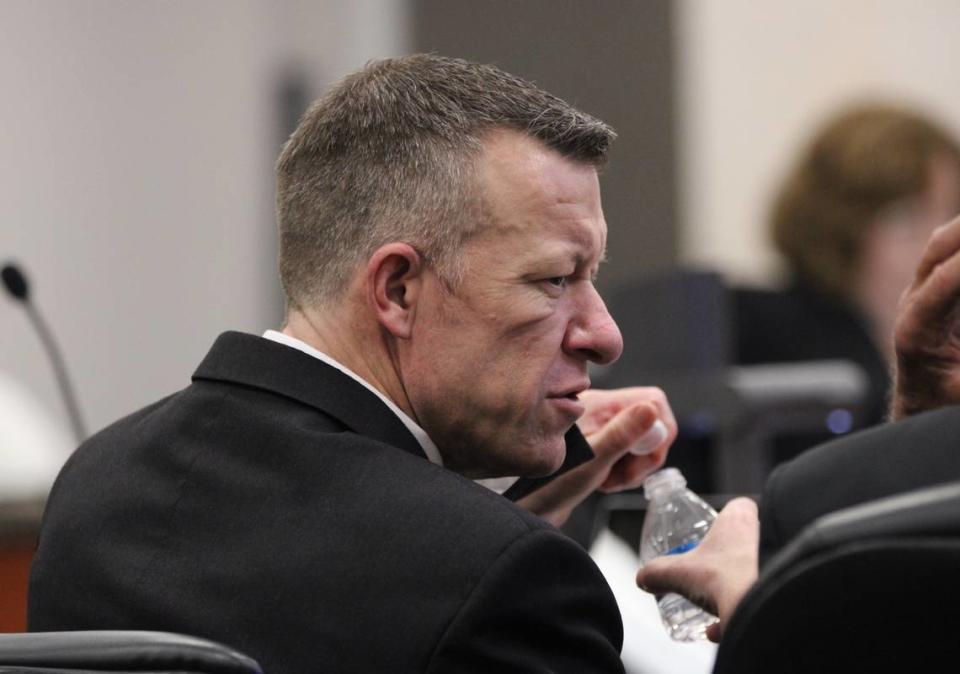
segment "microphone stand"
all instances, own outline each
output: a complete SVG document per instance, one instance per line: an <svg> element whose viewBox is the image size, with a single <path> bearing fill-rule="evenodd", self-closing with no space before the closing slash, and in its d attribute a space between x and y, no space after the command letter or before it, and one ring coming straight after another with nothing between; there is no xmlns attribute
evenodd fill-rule
<svg viewBox="0 0 960 674"><path fill-rule="evenodd" d="M22 303L29 319L34 326L50 358L61 395L64 401L71 424L78 443L82 443L87 436L75 395L67 373L65 363L51 332L37 309L29 299L27 282L19 268L11 264L3 267L3 282L11 296Z"/></svg>
<svg viewBox="0 0 960 674"><path fill-rule="evenodd" d="M63 359L58 347L43 318L31 302L25 301L24 305L27 315L35 327L42 341L50 356L56 379L68 413L72 427L78 443L82 443L87 436L72 386L68 377Z"/></svg>

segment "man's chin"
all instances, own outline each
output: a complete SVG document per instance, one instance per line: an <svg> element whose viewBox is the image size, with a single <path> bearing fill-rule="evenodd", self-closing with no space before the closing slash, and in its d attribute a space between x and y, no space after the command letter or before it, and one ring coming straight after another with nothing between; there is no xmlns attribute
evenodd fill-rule
<svg viewBox="0 0 960 674"><path fill-rule="evenodd" d="M450 469L472 479L485 479L503 477L523 477L534 478L547 476L557 471L562 466L566 456L566 445L565 434L555 434L546 439L542 435L524 442L514 442L506 446L501 443L496 449L490 448L485 456L476 454L455 456L444 454L444 463Z"/></svg>
<svg viewBox="0 0 960 674"><path fill-rule="evenodd" d="M515 475L532 478L543 477L550 475L560 469L566 456L566 446L563 436L558 442L552 443L550 447L531 451L523 456L523 464Z"/></svg>

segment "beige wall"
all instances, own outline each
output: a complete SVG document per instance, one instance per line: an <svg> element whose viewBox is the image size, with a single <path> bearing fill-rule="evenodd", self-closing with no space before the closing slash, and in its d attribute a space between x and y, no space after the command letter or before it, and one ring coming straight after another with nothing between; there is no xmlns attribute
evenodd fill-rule
<svg viewBox="0 0 960 674"><path fill-rule="evenodd" d="M32 276L35 297L66 353L89 428L95 429L142 405L188 384L191 372L218 332L226 328L260 331L277 323L280 314L274 282L271 166L279 149L276 103L277 75L290 65L300 64L313 91L367 60L406 50L405 5L394 1L220 0L157 2L7 0L0 4L0 84L4 93L0 114L0 262L18 259ZM66 424L49 365L22 311L4 296L0 297L0 370L21 382L49 410L54 422Z"/></svg>
<svg viewBox="0 0 960 674"><path fill-rule="evenodd" d="M801 142L823 116L850 99L874 94L921 106L960 135L960 38L960 4L954 0L793 0L680 0L677 5L680 210L682 261L718 268L737 280L768 281L775 264L765 239L764 220L769 197Z"/></svg>

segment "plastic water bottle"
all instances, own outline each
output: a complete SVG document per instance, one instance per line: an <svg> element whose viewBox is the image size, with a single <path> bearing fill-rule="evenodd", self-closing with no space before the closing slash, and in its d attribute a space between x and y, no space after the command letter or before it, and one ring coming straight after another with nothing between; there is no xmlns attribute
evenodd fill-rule
<svg viewBox="0 0 960 674"><path fill-rule="evenodd" d="M648 476L644 482L644 492L649 503L643 526L640 548L640 560L642 565L659 556L677 554L689 551L697 546L716 518L716 511L698 496L686 487L686 480L676 468L666 468ZM707 627L717 621L716 617L678 594L669 593L658 597L658 605L664 625L672 638L679 641L693 641L705 639Z"/></svg>

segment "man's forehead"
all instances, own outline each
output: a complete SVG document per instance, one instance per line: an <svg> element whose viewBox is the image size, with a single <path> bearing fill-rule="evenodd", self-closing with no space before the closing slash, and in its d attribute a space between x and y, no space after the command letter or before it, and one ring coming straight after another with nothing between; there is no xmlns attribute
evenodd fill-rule
<svg viewBox="0 0 960 674"><path fill-rule="evenodd" d="M478 253L482 256L496 251L528 266L546 269L569 265L572 261L578 269L595 269L606 260L606 226L602 219L577 220L546 218L526 218L518 215L504 221L490 224L473 237L473 243L481 247L469 246L466 253L472 257L471 253Z"/></svg>
<svg viewBox="0 0 960 674"><path fill-rule="evenodd" d="M583 191L585 184L597 180L597 170L591 164L575 160L564 156L541 141L524 133L509 129L498 129L485 134L479 164L481 181L487 188L496 187L524 191L542 190L547 193L559 195L561 199L575 199L578 192Z"/></svg>
<svg viewBox="0 0 960 674"><path fill-rule="evenodd" d="M479 174L483 209L486 215L485 234L490 237L524 237L526 248L516 251L515 257L522 259L553 260L566 262L573 258L580 265L596 265L603 260L606 242L606 228L600 204L597 175L594 166L568 159L536 139L515 131L494 132L485 139Z"/></svg>

